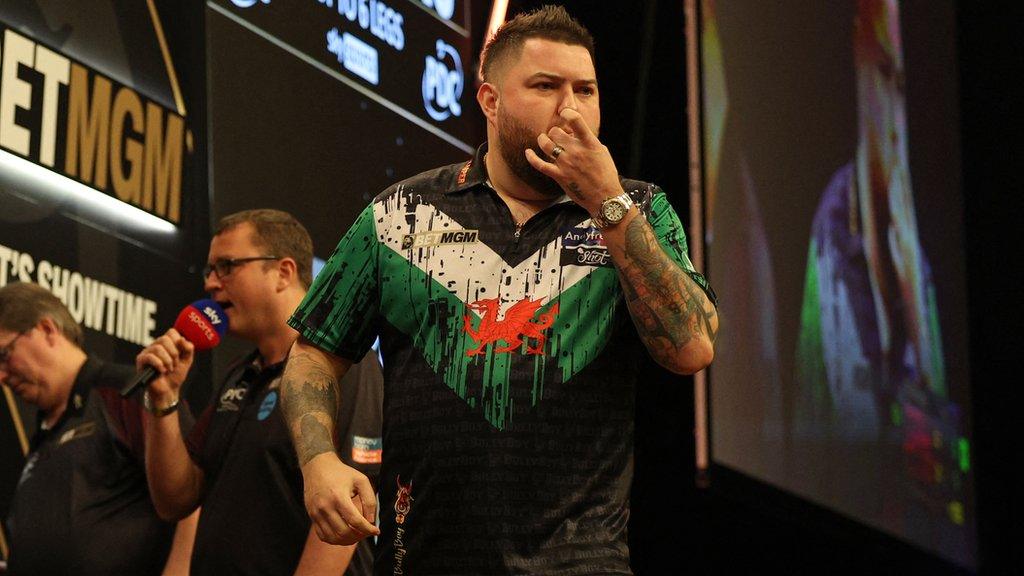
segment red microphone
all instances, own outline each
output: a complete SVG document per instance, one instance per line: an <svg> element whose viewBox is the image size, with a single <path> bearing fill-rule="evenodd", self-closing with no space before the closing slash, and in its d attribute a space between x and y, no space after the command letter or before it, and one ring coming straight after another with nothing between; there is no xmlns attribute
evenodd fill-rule
<svg viewBox="0 0 1024 576"><path fill-rule="evenodd" d="M196 350L207 350L216 346L220 343L221 337L228 331L228 319L224 311L218 303L211 299L203 299L192 303L181 310L174 324L174 328L187 340L193 344ZM153 366L147 366L120 391L121 397L127 397L137 390L146 386L159 374Z"/></svg>

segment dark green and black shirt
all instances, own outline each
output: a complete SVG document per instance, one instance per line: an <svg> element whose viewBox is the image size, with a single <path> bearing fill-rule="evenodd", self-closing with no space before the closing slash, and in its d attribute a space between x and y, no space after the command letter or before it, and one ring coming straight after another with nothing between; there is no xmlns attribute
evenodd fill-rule
<svg viewBox="0 0 1024 576"><path fill-rule="evenodd" d="M649 360L630 320L611 258L588 213L565 196L518 228L505 204L487 184L482 147L472 160L426 172L390 187L361 212L289 323L317 346L348 359L361 358L379 333L385 378L383 467L380 482L381 533L375 570L377 574L488 574L493 573L630 574L626 534L633 440L634 386L639 364ZM662 191L654 185L623 179L623 184L654 228L666 252L704 285L687 257L684 230Z"/></svg>

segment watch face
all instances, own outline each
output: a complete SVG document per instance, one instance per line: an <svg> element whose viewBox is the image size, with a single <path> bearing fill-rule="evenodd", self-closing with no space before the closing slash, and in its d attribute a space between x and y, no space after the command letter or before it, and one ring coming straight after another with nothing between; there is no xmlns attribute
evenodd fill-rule
<svg viewBox="0 0 1024 576"><path fill-rule="evenodd" d="M609 222L614 223L621 221L625 216L627 209L623 202L617 199L610 199L601 206L602 217Z"/></svg>

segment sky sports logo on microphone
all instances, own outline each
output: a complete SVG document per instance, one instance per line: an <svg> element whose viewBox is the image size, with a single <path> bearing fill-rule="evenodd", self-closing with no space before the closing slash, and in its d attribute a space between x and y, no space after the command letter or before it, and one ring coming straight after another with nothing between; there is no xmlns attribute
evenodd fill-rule
<svg viewBox="0 0 1024 576"><path fill-rule="evenodd" d="M212 299L203 299L194 302L181 310L174 324L174 329L198 351L208 350L218 345L221 338L228 331L228 319L220 305ZM128 397L136 391L146 386L159 374L152 365L148 365L124 386L120 392L120 397Z"/></svg>
<svg viewBox="0 0 1024 576"><path fill-rule="evenodd" d="M219 304L209 299L204 299L184 308L175 323L175 328L199 350L209 349L219 344L220 338L227 332L228 326L227 317Z"/></svg>
<svg viewBox="0 0 1024 576"><path fill-rule="evenodd" d="M212 306L208 305L203 309L203 312L209 320L211 324L215 326L221 324L221 318L220 313L223 313L221 309L219 314L217 309Z"/></svg>
<svg viewBox="0 0 1024 576"><path fill-rule="evenodd" d="M212 328L210 322L205 319L206 318L194 310L189 310L189 319L196 328L202 333L205 338L205 341L212 342L219 340L219 336Z"/></svg>

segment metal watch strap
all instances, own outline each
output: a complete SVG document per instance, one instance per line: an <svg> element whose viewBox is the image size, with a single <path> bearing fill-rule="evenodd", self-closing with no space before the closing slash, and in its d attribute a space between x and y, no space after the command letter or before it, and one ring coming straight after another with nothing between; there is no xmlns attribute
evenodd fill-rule
<svg viewBox="0 0 1024 576"><path fill-rule="evenodd" d="M592 216L592 221L596 227L600 230L604 229L611 224L605 220L600 212L604 202L614 199L621 200L626 206L627 211L635 205L631 197L627 191L622 193L608 198L603 201L599 207L597 215Z"/></svg>
<svg viewBox="0 0 1024 576"><path fill-rule="evenodd" d="M157 408L153 405L147 389L143 394L143 406L148 412L157 417L161 417L166 416L176 411L179 407L180 399L176 399L169 405L163 408Z"/></svg>

